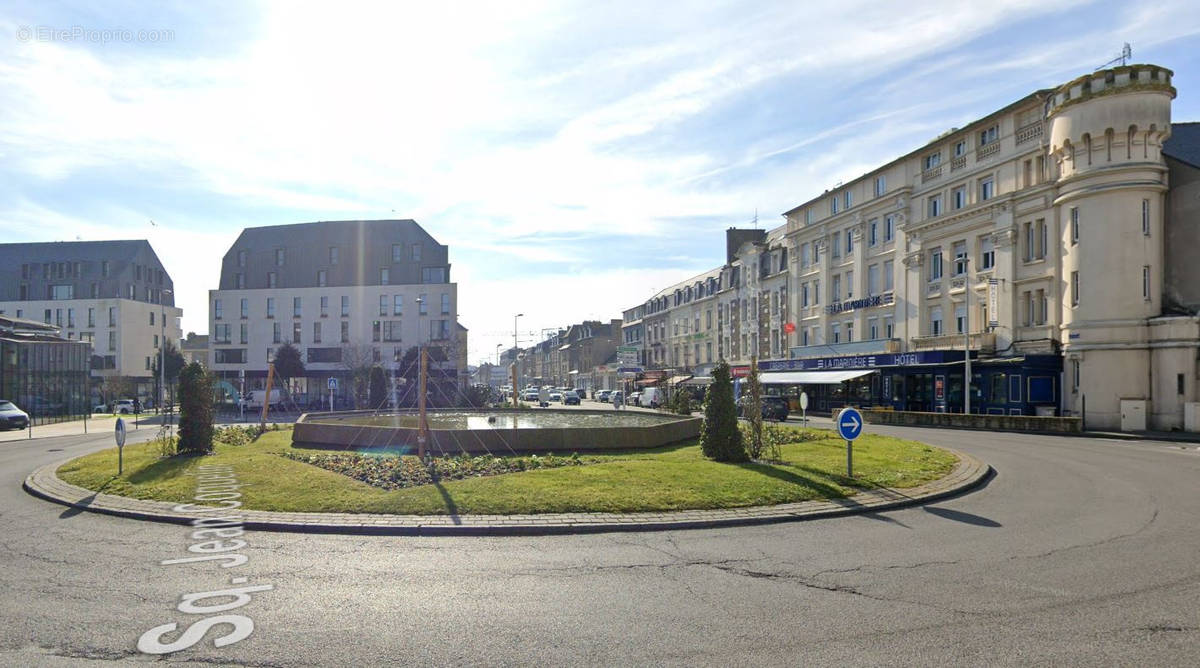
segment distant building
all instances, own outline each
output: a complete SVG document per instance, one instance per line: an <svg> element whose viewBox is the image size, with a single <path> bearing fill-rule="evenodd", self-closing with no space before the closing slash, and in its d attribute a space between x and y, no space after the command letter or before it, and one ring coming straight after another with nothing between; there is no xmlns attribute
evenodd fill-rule
<svg viewBox="0 0 1200 668"><path fill-rule="evenodd" d="M314 223L245 228L223 258L219 288L209 292L209 365L228 394L265 387L268 366L278 348L286 342L300 349L307 373L289 388L299 402L328 401L328 378L335 378L337 397L348 403L353 389L354 367L377 365L392 373L410 347L423 346L439 347L447 359L430 365L444 377L455 378L458 386L466 382L467 330L457 323L457 285L451 281L448 250L413 220L321 221Z"/></svg>
<svg viewBox="0 0 1200 668"><path fill-rule="evenodd" d="M89 363L93 395L120 393L149 399L153 393L152 365L163 339L178 341L181 335L179 323L183 311L174 306L173 281L147 240L123 240L119 241L49 242L0 244L0 315L40 321L60 331L64 339L82 341L92 346ZM113 392L105 392L105 383L113 385ZM110 396L105 399L131 398Z"/></svg>
<svg viewBox="0 0 1200 668"><path fill-rule="evenodd" d="M203 365L207 366L208 362L208 355L209 335L205 334L197 334L194 332L189 332L185 338L181 341L180 351L183 356L186 363L198 362Z"/></svg>
<svg viewBox="0 0 1200 668"><path fill-rule="evenodd" d="M90 394L91 383L89 375L91 348L87 342L62 338L55 326L40 322L0 315L0 400L10 401L29 414L32 424L41 424L76 418L90 413L92 406Z"/></svg>

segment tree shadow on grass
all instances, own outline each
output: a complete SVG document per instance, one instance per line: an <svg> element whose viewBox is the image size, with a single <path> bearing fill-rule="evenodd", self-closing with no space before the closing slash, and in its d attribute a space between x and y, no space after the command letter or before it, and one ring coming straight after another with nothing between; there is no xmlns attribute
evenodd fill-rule
<svg viewBox="0 0 1200 668"><path fill-rule="evenodd" d="M774 466L746 462L735 465L744 470L751 471L780 480L789 484L812 489L823 497L832 499L846 497L845 491L838 487L827 483L814 477L805 476ZM822 478L828 477L826 473L816 472Z"/></svg>
<svg viewBox="0 0 1200 668"><path fill-rule="evenodd" d="M131 484L141 484L165 480L173 479L185 474L192 462L205 455L197 453L176 454L176 455L158 460L129 475L128 479Z"/></svg>
<svg viewBox="0 0 1200 668"><path fill-rule="evenodd" d="M457 506L450 494L442 484L440 480L434 480L432 484L438 491L442 497L447 511L455 525L462 525Z"/></svg>

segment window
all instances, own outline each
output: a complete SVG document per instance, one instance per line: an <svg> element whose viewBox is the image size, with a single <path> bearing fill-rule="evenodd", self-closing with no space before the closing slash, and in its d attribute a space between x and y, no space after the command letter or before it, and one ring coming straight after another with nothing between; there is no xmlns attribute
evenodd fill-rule
<svg viewBox="0 0 1200 668"><path fill-rule="evenodd" d="M930 280L938 280L942 278L943 274L942 254L940 247L931 250L930 261Z"/></svg>
<svg viewBox="0 0 1200 668"><path fill-rule="evenodd" d="M813 281L813 305L820 305L820 279Z"/></svg>
<svg viewBox="0 0 1200 668"><path fill-rule="evenodd" d="M384 321L382 324L382 341L397 342L402 340L402 332L401 321Z"/></svg>
<svg viewBox="0 0 1200 668"><path fill-rule="evenodd" d="M427 306L427 294L420 294L419 299L418 297L419 314L424 315L428 313Z"/></svg>
<svg viewBox="0 0 1200 668"><path fill-rule="evenodd" d="M214 358L214 362L220 364L246 364L246 349L220 349L215 351Z"/></svg>
<svg viewBox="0 0 1200 668"><path fill-rule="evenodd" d="M293 338L292 342L296 344L301 343L301 322L293 322Z"/></svg>
<svg viewBox="0 0 1200 668"><path fill-rule="evenodd" d="M867 296L873 296L878 294L879 282L879 264L873 264L868 267Z"/></svg>
<svg viewBox="0 0 1200 668"><path fill-rule="evenodd" d="M966 191L965 186L960 186L952 189L952 206L954 210L961 209L966 206Z"/></svg>
<svg viewBox="0 0 1200 668"><path fill-rule="evenodd" d="M834 322L831 326L831 343L840 343L841 337L840 324Z"/></svg>
<svg viewBox="0 0 1200 668"><path fill-rule="evenodd" d="M74 286L69 284L62 285L53 285L50 289L50 298L53 300L69 300L74 298L73 290Z"/></svg>
<svg viewBox="0 0 1200 668"><path fill-rule="evenodd" d="M441 294L441 315L450 315L450 294ZM697 313L697 323L698 323L699 315ZM697 325L697 330L699 330L698 324Z"/></svg>
<svg viewBox="0 0 1200 668"><path fill-rule="evenodd" d="M1077 244L1079 239L1079 211L1078 207L1072 207L1070 210L1070 241L1072 245ZM1144 222L1144 229L1145 227L1145 220Z"/></svg>
<svg viewBox="0 0 1200 668"><path fill-rule="evenodd" d="M886 260L883 264L883 291L886 292L893 290L894 286L894 260Z"/></svg>
<svg viewBox="0 0 1200 668"><path fill-rule="evenodd" d="M388 309L388 300L387 295L379 295L379 303L378 314L381 316L387 315Z"/></svg>
<svg viewBox="0 0 1200 668"><path fill-rule="evenodd" d="M961 334L966 333L967 323L967 314L965 304L956 304L954 308L956 328L956 333Z"/></svg>
<svg viewBox="0 0 1200 668"><path fill-rule="evenodd" d="M801 285L801 306L805 308L809 306L809 284L806 282Z"/></svg>
<svg viewBox="0 0 1200 668"><path fill-rule="evenodd" d="M231 324L217 324L214 326L213 339L215 343L231 343Z"/></svg>
<svg viewBox="0 0 1200 668"><path fill-rule="evenodd" d="M1025 160L1023 164L1023 183L1026 188L1034 184L1033 175L1033 161L1031 160Z"/></svg>
<svg viewBox="0 0 1200 668"><path fill-rule="evenodd" d="M812 211L813 210L809 209L805 211L805 225L811 225L813 221L813 216Z"/></svg>
<svg viewBox="0 0 1200 668"><path fill-rule="evenodd" d="M100 298L99 284L93 281L90 286L91 288L90 295L91 293L91 298L96 299ZM23 289L26 286L22 286Z"/></svg>
<svg viewBox="0 0 1200 668"><path fill-rule="evenodd" d="M389 268L380 268L380 285L388 285L390 279Z"/></svg>
<svg viewBox="0 0 1200 668"><path fill-rule="evenodd" d="M237 266L242 267L246 267L247 253L245 250L239 250L237 253Z"/></svg>
<svg viewBox="0 0 1200 668"><path fill-rule="evenodd" d="M807 328L802 331L801 336L801 346L809 346L809 331Z"/></svg>
<svg viewBox="0 0 1200 668"><path fill-rule="evenodd" d="M322 322L318 320L313 322L313 336L312 343L321 343L322 327Z"/></svg>
<svg viewBox="0 0 1200 668"><path fill-rule="evenodd" d="M853 251L853 230L848 228L845 232L845 241L846 253L848 257Z"/></svg>
<svg viewBox="0 0 1200 668"><path fill-rule="evenodd" d="M277 274L276 272L268 272L268 288L278 288Z"/></svg>
<svg viewBox="0 0 1200 668"><path fill-rule="evenodd" d="M1038 245L1036 259L1044 259L1046 255L1048 247L1048 229L1044 219L1038 219L1037 223Z"/></svg>
<svg viewBox="0 0 1200 668"><path fill-rule="evenodd" d="M281 248L275 249L275 262L276 266L284 266L285 260L285 249Z"/></svg>
<svg viewBox="0 0 1200 668"><path fill-rule="evenodd" d="M350 297L343 295L341 298L341 317L348 317L350 309Z"/></svg>
<svg viewBox="0 0 1200 668"><path fill-rule="evenodd" d="M979 186L979 201L985 201L991 199L995 193L994 177L989 177L980 181Z"/></svg>
<svg viewBox="0 0 1200 668"><path fill-rule="evenodd" d="M994 243L991 236L983 236L980 241L981 254L980 257L980 264L981 270L988 270L994 268L995 264L995 256Z"/></svg>
<svg viewBox="0 0 1200 668"><path fill-rule="evenodd" d="M956 157L960 157L965 155L967 150L967 144L966 140L961 140L955 143L953 154Z"/></svg>
<svg viewBox="0 0 1200 668"><path fill-rule="evenodd" d="M834 258L840 258L841 254L841 236L840 232L835 232L832 237L832 245L831 256Z"/></svg>
<svg viewBox="0 0 1200 668"><path fill-rule="evenodd" d="M941 195L936 195L928 198L928 216L932 218L941 215L942 211L942 200Z"/></svg>
<svg viewBox="0 0 1200 668"><path fill-rule="evenodd" d="M841 275L835 275L832 277L831 300L835 302L841 301Z"/></svg>
<svg viewBox="0 0 1200 668"><path fill-rule="evenodd" d="M404 261L403 244L392 244L392 263L399 263Z"/></svg>
<svg viewBox="0 0 1200 668"><path fill-rule="evenodd" d="M422 257L422 248L420 243L414 243L411 247L411 257L412 261L417 262L421 261Z"/></svg>
<svg viewBox="0 0 1200 668"><path fill-rule="evenodd" d="M1150 266L1143 266L1142 279L1142 286L1143 298L1147 300L1151 300Z"/></svg>
<svg viewBox="0 0 1200 668"><path fill-rule="evenodd" d="M293 297L293 316L297 318L301 317L302 311L302 304L301 297Z"/></svg>
<svg viewBox="0 0 1200 668"><path fill-rule="evenodd" d="M967 273L967 250L965 241L959 241L953 243L954 265L954 275L959 277Z"/></svg>
<svg viewBox="0 0 1200 668"><path fill-rule="evenodd" d="M810 264L810 244L807 242L801 244L801 267L804 268L808 267Z"/></svg>
<svg viewBox="0 0 1200 668"><path fill-rule="evenodd" d="M943 334L942 319L942 311L941 306L930 308L930 334L936 336Z"/></svg>
<svg viewBox="0 0 1200 668"><path fill-rule="evenodd" d="M116 327L116 307L108 307L108 327ZM217 314L216 318L220 320L220 300L216 300L216 308Z"/></svg>
<svg viewBox="0 0 1200 668"><path fill-rule="evenodd" d="M846 342L849 343L854 341L853 333L853 329L854 325L852 321L847 321L845 324Z"/></svg>
<svg viewBox="0 0 1200 668"><path fill-rule="evenodd" d="M854 288L853 271L847 271L845 275L846 277L846 299L848 300L853 299L854 295Z"/></svg>
<svg viewBox="0 0 1200 668"><path fill-rule="evenodd" d="M214 301L214 319L219 320L223 318L223 309L222 300L218 299ZM112 326L116 323L111 322L113 319L112 315L114 310L110 307L110 326Z"/></svg>
<svg viewBox="0 0 1200 668"><path fill-rule="evenodd" d="M95 326L95 308L87 308L87 326L90 328Z"/></svg>
<svg viewBox="0 0 1200 668"><path fill-rule="evenodd" d="M239 300L240 312L240 319L248 319L248 298L242 298ZM152 319L153 317L153 313L151 313Z"/></svg>
<svg viewBox="0 0 1200 668"><path fill-rule="evenodd" d="M879 338L878 318L869 318L867 322L867 331L869 340L875 340Z"/></svg>
<svg viewBox="0 0 1200 668"><path fill-rule="evenodd" d="M110 331L108 334L108 343L107 347L109 351L116 351L117 347L116 345L117 341L117 333L114 331Z"/></svg>
<svg viewBox="0 0 1200 668"><path fill-rule="evenodd" d="M1071 387L1073 393L1077 393L1080 385L1080 360L1071 360Z"/></svg>
<svg viewBox="0 0 1200 668"><path fill-rule="evenodd" d="M1033 297L1031 291L1024 291L1022 294L1022 310L1024 315L1023 322L1024 326L1029 326L1033 325L1035 318Z"/></svg>
<svg viewBox="0 0 1200 668"><path fill-rule="evenodd" d="M884 336L889 339L893 338L894 332L894 316L884 316Z"/></svg>
<svg viewBox="0 0 1200 668"><path fill-rule="evenodd" d="M1150 199L1143 199L1141 211L1142 215L1141 219L1142 221L1142 231L1145 236L1150 236L1151 232L1150 209Z"/></svg>
<svg viewBox="0 0 1200 668"><path fill-rule="evenodd" d="M884 239L885 243L890 242L894 239L895 223L895 219L893 215L889 215L884 217Z"/></svg>
<svg viewBox="0 0 1200 668"><path fill-rule="evenodd" d="M979 145L982 146L992 143L998 139L998 126L992 126L992 127L982 131L979 134Z"/></svg>
<svg viewBox="0 0 1200 668"><path fill-rule="evenodd" d="M240 323L240 343L245 344L248 342L248 324L244 323ZM155 335L155 346L157 349L157 335Z"/></svg>
<svg viewBox="0 0 1200 668"><path fill-rule="evenodd" d="M403 311L403 295L398 294L393 296L392 314L398 316L402 315Z"/></svg>
<svg viewBox="0 0 1200 668"><path fill-rule="evenodd" d="M923 169L928 170L932 169L940 165L940 152L925 155L923 163L924 165Z"/></svg>
<svg viewBox="0 0 1200 668"><path fill-rule="evenodd" d="M830 199L831 211L831 215L834 215L838 213L838 209L839 201L838 197L835 195Z"/></svg>
<svg viewBox="0 0 1200 668"><path fill-rule="evenodd" d="M275 322L271 324L273 325L272 339L273 343L278 344L282 342L281 323Z"/></svg>
<svg viewBox="0 0 1200 668"><path fill-rule="evenodd" d="M235 274L235 284L237 289L245 289L245 274L240 272ZM130 286L132 290L133 286ZM132 295L131 293L131 298L133 298Z"/></svg>
<svg viewBox="0 0 1200 668"><path fill-rule="evenodd" d="M75 328L74 308L67 308L67 324L68 328ZM154 313L152 312L150 313L151 321L150 325L153 325Z"/></svg>
<svg viewBox="0 0 1200 668"><path fill-rule="evenodd" d="M874 185L874 193L877 197L885 194L886 190L886 180L885 175L880 175L875 178Z"/></svg>
<svg viewBox="0 0 1200 668"><path fill-rule="evenodd" d="M329 247L328 251L329 265L337 265L339 262L339 251L338 247Z"/></svg>
<svg viewBox="0 0 1200 668"><path fill-rule="evenodd" d="M449 338L449 320L430 320L430 340L445 340Z"/></svg>
<svg viewBox="0 0 1200 668"><path fill-rule="evenodd" d="M327 274L326 270L319 270L318 272L317 281L318 287L327 287Z"/></svg>
<svg viewBox="0 0 1200 668"><path fill-rule="evenodd" d="M868 223L868 243L870 247L876 246L878 242L877 232L878 224L878 219L871 219Z"/></svg>
<svg viewBox="0 0 1200 668"><path fill-rule="evenodd" d="M320 305L320 318L328 317L329 303L329 296L321 296L319 301Z"/></svg>
<svg viewBox="0 0 1200 668"><path fill-rule="evenodd" d="M1071 306L1078 306L1080 298L1079 273L1078 271L1071 271Z"/></svg>
<svg viewBox="0 0 1200 668"><path fill-rule="evenodd" d="M848 190L844 192L844 209L849 209L852 205L852 192Z"/></svg>
<svg viewBox="0 0 1200 668"><path fill-rule="evenodd" d="M1045 289L1038 289L1035 294L1036 306L1035 323L1041 325L1046 323L1048 316L1048 301Z"/></svg>
<svg viewBox="0 0 1200 668"><path fill-rule="evenodd" d="M349 321L340 321L341 331L341 337L340 339L343 344L349 342Z"/></svg>
<svg viewBox="0 0 1200 668"><path fill-rule="evenodd" d="M439 284L447 282L446 275L446 267L424 267L422 270L422 283L429 284Z"/></svg>

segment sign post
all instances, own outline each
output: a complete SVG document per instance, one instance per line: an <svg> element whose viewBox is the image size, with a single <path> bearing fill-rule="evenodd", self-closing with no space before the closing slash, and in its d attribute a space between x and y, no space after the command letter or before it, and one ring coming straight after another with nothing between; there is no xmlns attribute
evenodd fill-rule
<svg viewBox="0 0 1200 668"><path fill-rule="evenodd" d="M337 390L338 382L336 377L328 377L327 382L327 388L329 392L329 398L330 412L334 412L334 392Z"/></svg>
<svg viewBox="0 0 1200 668"><path fill-rule="evenodd" d="M123 474L123 447L126 441L126 427L123 419L117 418L115 426L115 440L118 447L118 475Z"/></svg>
<svg viewBox="0 0 1200 668"><path fill-rule="evenodd" d="M836 427L839 434L846 441L847 447L847 477L853 477L852 468L852 442L862 434L864 422L860 412L855 408L847 407L840 412L837 418Z"/></svg>
<svg viewBox="0 0 1200 668"><path fill-rule="evenodd" d="M807 409L809 402L808 396L806 392L802 391L800 395L799 403L802 410L802 414L803 428L806 429L807 427L806 408Z"/></svg>

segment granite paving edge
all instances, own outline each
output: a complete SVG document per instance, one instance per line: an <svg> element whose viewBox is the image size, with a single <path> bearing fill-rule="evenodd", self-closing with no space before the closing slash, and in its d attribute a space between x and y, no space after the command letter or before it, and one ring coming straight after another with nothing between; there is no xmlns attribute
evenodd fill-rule
<svg viewBox="0 0 1200 668"><path fill-rule="evenodd" d="M515 522L506 515L436 516L414 516L336 513L322 514L243 510L244 528L252 530L320 534L422 536L522 536L707 529L737 527L832 518L880 512L936 502L971 492L989 482L996 473L989 465L965 453L943 447L958 457L960 462L944 477L913 488L868 490L843 499L829 499L747 508L618 514L614 513L567 513L545 514ZM175 503L142 500L100 493L64 482L55 473L69 458L39 468L27 476L22 486L32 496L83 511L130 519L188 525L197 515L172 512Z"/></svg>

